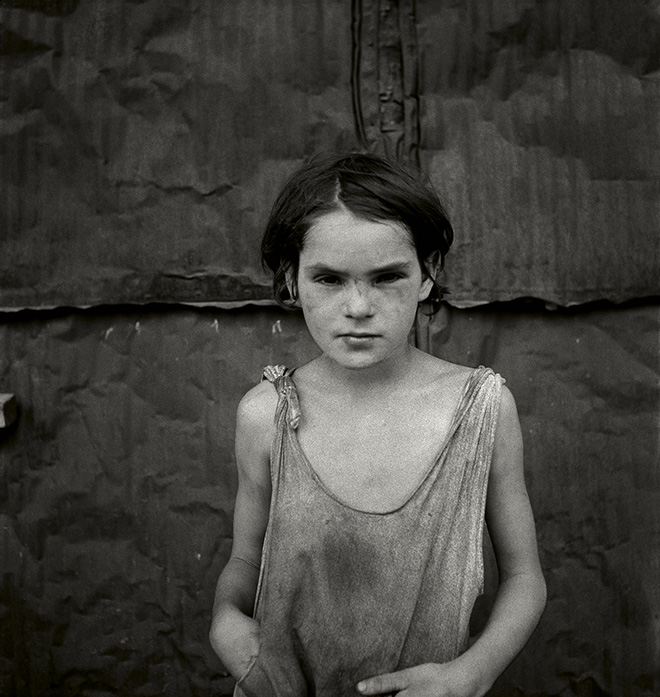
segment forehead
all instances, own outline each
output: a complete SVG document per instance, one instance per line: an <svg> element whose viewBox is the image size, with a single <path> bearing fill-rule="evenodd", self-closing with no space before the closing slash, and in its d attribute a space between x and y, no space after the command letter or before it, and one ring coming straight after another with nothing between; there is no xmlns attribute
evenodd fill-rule
<svg viewBox="0 0 660 697"><path fill-rule="evenodd" d="M406 263L417 259L416 251L409 232L403 225L395 221L371 221L357 216L346 210L336 210L320 216L308 230L300 256L300 266L307 266L316 264L335 265L350 267L380 266L396 262Z"/></svg>

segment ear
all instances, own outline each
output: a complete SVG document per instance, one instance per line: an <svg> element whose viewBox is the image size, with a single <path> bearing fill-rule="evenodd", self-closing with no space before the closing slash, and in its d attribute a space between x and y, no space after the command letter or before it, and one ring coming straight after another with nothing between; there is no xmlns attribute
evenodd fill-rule
<svg viewBox="0 0 660 697"><path fill-rule="evenodd" d="M285 272L285 280L287 288L289 295L292 299L296 298L295 299L292 304L294 307L299 305L298 299L297 286L294 269L290 265Z"/></svg>
<svg viewBox="0 0 660 697"><path fill-rule="evenodd" d="M423 270L423 277L419 295L419 302L422 302L427 299L434 284L434 281L441 268L439 252L435 252L424 261L422 272Z"/></svg>

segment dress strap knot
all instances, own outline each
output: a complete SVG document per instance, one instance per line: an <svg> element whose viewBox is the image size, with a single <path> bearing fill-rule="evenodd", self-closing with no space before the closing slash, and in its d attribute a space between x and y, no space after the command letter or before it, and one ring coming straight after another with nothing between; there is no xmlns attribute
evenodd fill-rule
<svg viewBox="0 0 660 697"><path fill-rule="evenodd" d="M291 376L292 371L283 365L269 365L264 368L262 375L262 380L266 379L274 385L280 396L281 401L286 405L287 414L286 416L288 425L294 430L298 428L300 421L301 413L297 391Z"/></svg>

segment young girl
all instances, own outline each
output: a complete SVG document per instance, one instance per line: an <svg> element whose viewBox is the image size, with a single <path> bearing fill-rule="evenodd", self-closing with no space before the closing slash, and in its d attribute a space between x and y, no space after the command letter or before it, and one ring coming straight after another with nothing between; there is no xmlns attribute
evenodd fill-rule
<svg viewBox="0 0 660 697"><path fill-rule="evenodd" d="M313 361L294 369L273 365L264 371L265 381L250 390L240 403L237 419L236 454L239 477L231 558L218 580L210 637L213 648L238 682L234 695L252 697L343 697L351 695L382 695L475 697L483 695L526 642L545 605L545 586L538 560L533 519L523 477L521 433L513 398L498 375L485 368L466 368L416 350L407 340L420 304L441 299L436 277L453 238L452 229L432 188L396 164L370 154L319 157L292 177L275 204L262 244L263 261L274 271L275 295L282 304L301 308L308 328L321 353ZM500 581L491 615L480 637L468 648L469 618L483 581L482 533L486 519L497 558Z"/></svg>

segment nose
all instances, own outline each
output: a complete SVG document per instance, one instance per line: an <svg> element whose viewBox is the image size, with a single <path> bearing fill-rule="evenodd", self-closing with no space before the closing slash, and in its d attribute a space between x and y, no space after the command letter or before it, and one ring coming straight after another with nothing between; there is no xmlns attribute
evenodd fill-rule
<svg viewBox="0 0 660 697"><path fill-rule="evenodd" d="M373 313L372 300L368 289L364 284L358 283L348 284L346 289L345 306L347 316L354 318L362 318L371 316Z"/></svg>

